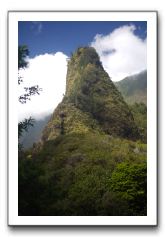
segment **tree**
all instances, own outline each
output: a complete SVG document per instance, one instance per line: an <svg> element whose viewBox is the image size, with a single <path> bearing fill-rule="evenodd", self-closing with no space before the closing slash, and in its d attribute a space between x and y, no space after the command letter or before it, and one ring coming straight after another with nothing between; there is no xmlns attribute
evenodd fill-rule
<svg viewBox="0 0 165 237"><path fill-rule="evenodd" d="M27 68L28 67L28 63L27 59L29 55L29 51L27 46L26 45L22 45L18 47L18 70ZM38 95L39 95L41 90L42 90L38 85L34 85L34 86L24 88L25 92L22 96L21 94L18 99L20 103L24 104L28 101L26 100L30 100L30 97L37 94ZM35 120L30 117L30 118L22 120L24 121L19 122L18 127L18 138L20 138L23 132L24 131L28 131L29 126L33 126L34 121ZM19 70L18 72L18 84L22 84L20 83L24 81L23 80L22 78L19 74Z"/></svg>
<svg viewBox="0 0 165 237"><path fill-rule="evenodd" d="M119 195L122 199L127 201L129 204L129 210L131 214L129 215L146 215L147 211L147 166L146 162L144 163L135 164L131 164L127 162L122 162L124 163L119 164L113 173L111 179L111 191L112 191Z"/></svg>
<svg viewBox="0 0 165 237"><path fill-rule="evenodd" d="M18 49L18 70L27 68L29 64L28 63L27 59L29 55L29 51L26 45L22 45L24 46L19 46ZM30 98L32 95L41 94L39 93L42 89L37 85L33 85L35 86L27 87L24 88L25 92L24 94L19 96L19 102L23 104L27 102L27 100L30 100ZM22 84L20 83L23 82L22 77L21 78L18 72L18 84Z"/></svg>
<svg viewBox="0 0 165 237"><path fill-rule="evenodd" d="M21 45L23 46L19 46L18 49L18 70L22 68L26 68L28 65L27 58L29 55L29 51L26 45Z"/></svg>

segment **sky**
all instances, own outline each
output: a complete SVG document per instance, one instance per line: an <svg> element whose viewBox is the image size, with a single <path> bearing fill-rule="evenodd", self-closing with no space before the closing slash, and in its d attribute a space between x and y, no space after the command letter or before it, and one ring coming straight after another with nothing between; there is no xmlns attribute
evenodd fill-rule
<svg viewBox="0 0 165 237"><path fill-rule="evenodd" d="M136 74L143 70L147 69L147 23L142 21L132 22L117 21L113 22L86 22L68 22L31 22L26 21L18 23L18 45L27 45L30 53L28 59L29 65L27 69L19 71L23 79L23 83L18 88L18 93L19 95L24 93L24 87L35 85L39 85L42 89L40 95L31 97L31 101L27 101L27 103L23 105L19 103L19 121L30 116L34 117L36 119L42 119L53 111L61 100L65 91L65 87L67 68L67 60L76 49L81 46L91 46L95 48L100 57L104 68L108 73L112 81L118 81L130 75Z"/></svg>

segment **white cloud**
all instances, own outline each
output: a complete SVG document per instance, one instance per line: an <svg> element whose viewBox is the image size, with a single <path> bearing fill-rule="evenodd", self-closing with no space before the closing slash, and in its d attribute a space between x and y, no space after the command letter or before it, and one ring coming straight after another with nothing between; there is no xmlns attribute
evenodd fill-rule
<svg viewBox="0 0 165 237"><path fill-rule="evenodd" d="M141 71L147 68L147 41L140 38L136 35L135 36L134 32L137 28L133 25L126 25L116 29L108 35L96 35L91 45L95 48L98 53L103 64L105 70L106 70L113 81L117 81L122 79L127 76L132 75Z"/></svg>
<svg viewBox="0 0 165 237"><path fill-rule="evenodd" d="M29 67L24 70L21 70L20 74L21 74L23 78L23 82L18 87L18 95L24 94L24 87L29 87L35 85L39 85L43 90L40 95L31 96L31 100L24 104L19 103L18 107L19 111L19 121L20 121L31 116L36 119L41 119L52 112L61 101L65 92L66 79L67 65L67 56L61 52L58 52L54 54L46 54L37 56L33 59L29 59ZM105 36L101 35L96 35L93 42L91 44L96 50L98 53L105 69L108 73L111 78L115 81L120 80L129 75L137 73L147 68L147 43L134 34L135 26L131 25L132 26L124 26L116 29L110 34Z"/></svg>
<svg viewBox="0 0 165 237"><path fill-rule="evenodd" d="M31 116L36 119L41 119L52 112L58 104L62 99L65 92L66 78L67 66L66 55L60 52L53 54L46 54L37 56L33 59L29 59L29 67L24 70L20 70L20 74L23 78L23 82L18 87L18 91L19 95L24 94L24 87L27 87L35 85L39 85L42 89L40 95L31 96L31 101L27 101L27 103L23 104L19 103L19 122L23 119Z"/></svg>

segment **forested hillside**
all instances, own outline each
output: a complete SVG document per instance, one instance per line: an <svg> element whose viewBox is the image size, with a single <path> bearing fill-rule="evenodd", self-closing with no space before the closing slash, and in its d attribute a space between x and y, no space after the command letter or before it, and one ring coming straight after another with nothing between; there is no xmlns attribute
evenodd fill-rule
<svg viewBox="0 0 165 237"><path fill-rule="evenodd" d="M104 215L119 216L136 216L147 215L147 171L146 154L147 150L146 141L146 108L143 104L129 105L124 100L122 95L118 90L105 71L94 48L90 47L80 47L73 54L68 63L68 68L66 82L66 92L63 99L54 111L49 121L43 131L41 141L36 144L32 149L25 151L19 149L19 215L60 216L71 216L75 215L80 216L100 216Z"/></svg>

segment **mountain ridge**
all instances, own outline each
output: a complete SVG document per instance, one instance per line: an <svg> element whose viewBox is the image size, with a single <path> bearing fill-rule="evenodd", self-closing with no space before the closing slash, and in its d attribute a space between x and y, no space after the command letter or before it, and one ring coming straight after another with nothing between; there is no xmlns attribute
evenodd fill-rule
<svg viewBox="0 0 165 237"><path fill-rule="evenodd" d="M79 123L84 124L80 119L74 122L75 114L78 115L78 110L80 114L84 113L84 116L88 115L93 121L86 123L85 127L89 127L88 125L92 123L94 124L97 123L97 128L101 129L103 133L107 133L110 135L121 136L130 139L138 139L138 132L136 126L134 122L133 116L129 108L116 88L114 84L110 79L108 74L104 70L100 61L99 57L94 48L90 47L83 47L85 48L80 48L74 53L72 57L68 63L68 67L66 83L66 92L62 101L57 107L54 112L51 119L43 132L43 140L47 140L53 139L59 135L60 135L62 126L61 123L65 124L65 131L67 134L70 130L70 127L74 128L74 126L81 127ZM74 124L74 125L71 124L71 120ZM61 113L63 113L63 119L61 114ZM83 116L79 116L83 119Z"/></svg>
<svg viewBox="0 0 165 237"><path fill-rule="evenodd" d="M115 84L117 88L121 93L128 104L139 103L143 102L141 103L147 104L147 70L145 70L138 73L134 75L130 76L129 76L118 82L115 82Z"/></svg>

